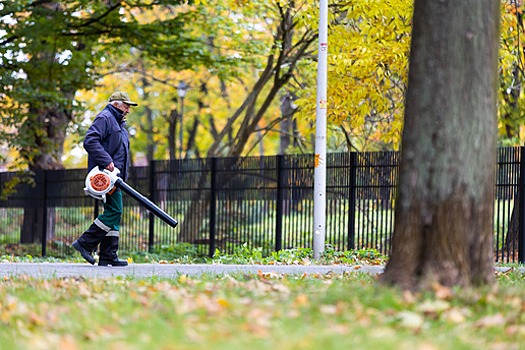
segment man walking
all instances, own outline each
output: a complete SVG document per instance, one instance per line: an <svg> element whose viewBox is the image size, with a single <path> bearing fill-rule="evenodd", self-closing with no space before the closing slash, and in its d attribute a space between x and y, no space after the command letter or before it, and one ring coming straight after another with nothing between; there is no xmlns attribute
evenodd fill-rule
<svg viewBox="0 0 525 350"><path fill-rule="evenodd" d="M129 139L126 127L125 118L129 111L131 106L137 106L137 103L131 101L127 93L118 91L110 96L108 105L98 114L87 132L84 142L84 147L88 154L88 172L96 166L112 171L117 167L120 171L119 177L126 181L130 162ZM103 213L97 217L91 225L72 245L82 256L86 260L93 265L96 261L92 254L100 243L98 266L128 266L127 261L118 259L117 255L119 240L119 226L122 214L122 193L120 189L115 189L113 193L107 194Z"/></svg>

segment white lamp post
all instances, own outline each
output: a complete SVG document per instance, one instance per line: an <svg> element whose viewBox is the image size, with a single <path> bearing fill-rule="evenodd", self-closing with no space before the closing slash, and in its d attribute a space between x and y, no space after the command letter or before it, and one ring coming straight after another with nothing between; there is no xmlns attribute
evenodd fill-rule
<svg viewBox="0 0 525 350"><path fill-rule="evenodd" d="M183 147L183 123L184 103L184 99L186 95L187 91L189 87L185 82L181 80L178 85L177 88L177 93L180 100L179 126L179 155L180 159L182 159Z"/></svg>
<svg viewBox="0 0 525 350"><path fill-rule="evenodd" d="M328 0L320 0L319 30L317 84L316 132L315 144L314 193L314 232L313 241L314 259L318 260L321 256L324 250L326 231L326 152L326 148L327 84L327 65L328 43L327 25L328 17Z"/></svg>

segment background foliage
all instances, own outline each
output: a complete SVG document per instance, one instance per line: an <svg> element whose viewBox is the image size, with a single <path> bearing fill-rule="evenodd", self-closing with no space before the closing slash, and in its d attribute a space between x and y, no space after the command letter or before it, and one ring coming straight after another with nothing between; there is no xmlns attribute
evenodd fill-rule
<svg viewBox="0 0 525 350"><path fill-rule="evenodd" d="M181 3L157 0L113 1L40 1L0 1L0 95L2 164L16 169L37 168L81 167L85 165L85 154L81 145L85 130L114 90L124 90L141 103L129 116L135 164L142 164L148 160L180 157L179 148L183 157L248 155L302 152L311 154L315 119L315 95L317 19L317 3L311 0L293 1L274 1L204 0ZM397 149L403 122L403 102L406 86L412 10L412 0L337 1L330 2L329 33L329 131L328 146L331 151ZM505 144L522 144L524 136L522 125L523 36L522 7L512 2L502 1L502 27L500 57L500 143ZM175 89L181 79L190 85L184 102L183 143L179 143L181 103Z"/></svg>

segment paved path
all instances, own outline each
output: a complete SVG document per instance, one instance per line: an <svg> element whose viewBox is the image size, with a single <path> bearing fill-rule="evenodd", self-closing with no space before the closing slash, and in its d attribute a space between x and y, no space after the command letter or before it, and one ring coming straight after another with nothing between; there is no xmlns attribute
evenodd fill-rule
<svg viewBox="0 0 525 350"><path fill-rule="evenodd" d="M80 276L92 278L109 278L118 276L127 277L138 277L143 278L152 277L175 278L181 275L197 275L201 274L218 275L241 273L265 273L288 274L326 274L330 273L337 274L356 272L379 274L383 272L385 266L373 266L365 265L361 266L321 265L306 266L300 265L231 265L209 264L132 264L126 267L103 267L93 266L86 263L0 263L0 278L25 275L27 276L47 278L76 277ZM495 270L504 273L513 269L508 267L496 267ZM514 268L521 273L525 273L525 267Z"/></svg>
<svg viewBox="0 0 525 350"><path fill-rule="evenodd" d="M55 278L78 276L97 278L108 278L117 276L130 277L152 277L173 278L182 275L197 275L202 274L217 275L239 273L258 273L258 271L265 273L288 274L325 274L330 273L339 274L356 271L365 273L378 274L383 272L383 266L342 266L338 265L326 266L251 265L243 265L179 264L132 264L127 267L101 267L78 263L0 263L0 278L25 275L34 277Z"/></svg>

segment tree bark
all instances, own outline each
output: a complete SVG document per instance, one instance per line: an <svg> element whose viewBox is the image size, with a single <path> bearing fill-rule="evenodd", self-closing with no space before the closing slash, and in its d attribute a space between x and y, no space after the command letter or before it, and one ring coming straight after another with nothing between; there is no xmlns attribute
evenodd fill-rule
<svg viewBox="0 0 525 350"><path fill-rule="evenodd" d="M396 208L391 257L381 278L383 282L396 285L406 289L425 289L436 283L447 286L465 286L489 283L493 280L493 224L494 170L496 159L496 104L499 27L499 2L491 0L436 1L432 0L415 0L413 30L401 157L399 190Z"/></svg>
<svg viewBox="0 0 525 350"><path fill-rule="evenodd" d="M168 139L169 159L173 161L177 159L176 154L176 132L177 124L178 110L176 109L172 109L169 115L167 120L168 122Z"/></svg>
<svg viewBox="0 0 525 350"><path fill-rule="evenodd" d="M25 159L32 160L31 171L63 169L63 165L61 159L65 137L65 132L67 125L71 120L71 111L47 107L49 108L29 108L29 117L20 129L20 132L30 137L33 141L35 146L31 146L21 149L20 153ZM24 216L21 228L21 243L30 243L41 242L43 234L43 228L47 226L46 233L46 241L53 240L55 228L54 208L48 208L46 218L43 217L43 207L39 206L35 207L33 202L24 207ZM38 178L42 181L41 186L46 186L43 175ZM40 128L34 128L34 124L42 126ZM47 220L47 225L45 225L43 220Z"/></svg>

